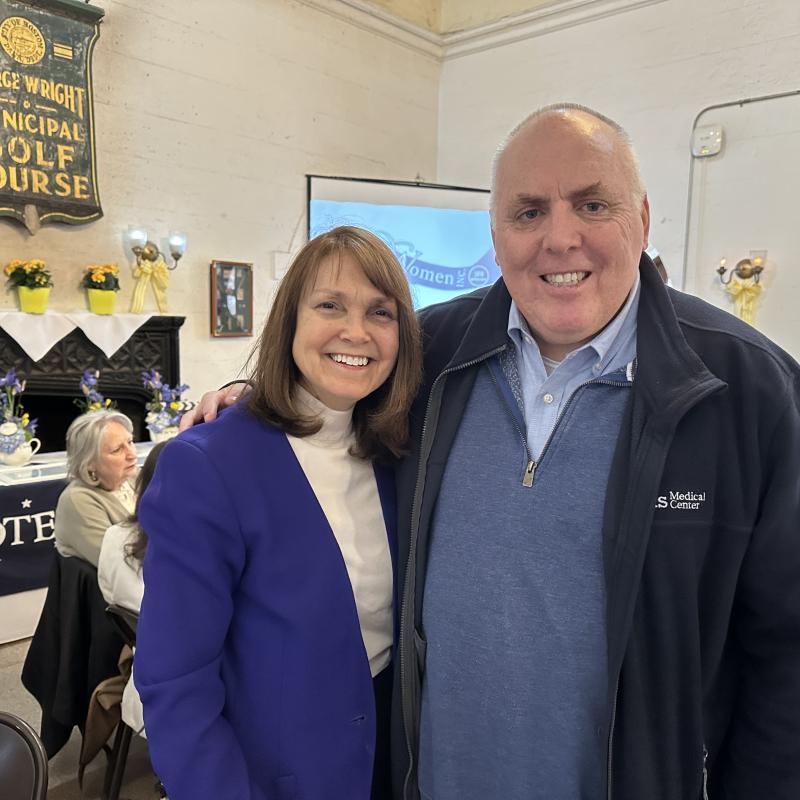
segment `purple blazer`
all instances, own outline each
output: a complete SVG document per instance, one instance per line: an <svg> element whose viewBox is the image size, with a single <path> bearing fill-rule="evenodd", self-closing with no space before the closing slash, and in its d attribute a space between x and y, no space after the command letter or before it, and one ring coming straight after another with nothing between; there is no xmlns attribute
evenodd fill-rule
<svg viewBox="0 0 800 800"><path fill-rule="evenodd" d="M137 637L135 680L142 699L151 759L172 800L369 800L375 741L375 708L371 677L349 578L338 544L285 435L237 407L222 414L217 421L193 428L166 445L140 508L140 522L150 538L144 564L145 591ZM394 484L391 470L375 468L393 561L396 553Z"/></svg>

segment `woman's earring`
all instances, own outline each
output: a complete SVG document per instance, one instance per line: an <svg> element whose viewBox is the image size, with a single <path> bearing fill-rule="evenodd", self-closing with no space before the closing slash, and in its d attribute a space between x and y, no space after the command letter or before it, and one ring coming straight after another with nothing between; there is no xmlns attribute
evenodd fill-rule
<svg viewBox="0 0 800 800"><path fill-rule="evenodd" d="M92 469L89 469L88 472L89 477L91 481L96 482L98 481L98 479L96 471Z"/></svg>

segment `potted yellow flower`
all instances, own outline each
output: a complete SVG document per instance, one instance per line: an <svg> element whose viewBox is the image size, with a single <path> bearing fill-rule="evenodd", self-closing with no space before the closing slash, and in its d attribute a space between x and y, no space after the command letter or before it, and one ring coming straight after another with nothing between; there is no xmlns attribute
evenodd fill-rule
<svg viewBox="0 0 800 800"><path fill-rule="evenodd" d="M50 292L50 288L54 285L50 271L45 268L45 262L38 259L23 260L15 259L8 263L4 269L4 273L7 277L7 287L17 289L20 307L22 312L42 314L46 310Z"/></svg>
<svg viewBox="0 0 800 800"><path fill-rule="evenodd" d="M119 270L116 264L101 264L87 266L79 286L86 288L90 311L96 314L113 314L116 295L120 288L118 275Z"/></svg>

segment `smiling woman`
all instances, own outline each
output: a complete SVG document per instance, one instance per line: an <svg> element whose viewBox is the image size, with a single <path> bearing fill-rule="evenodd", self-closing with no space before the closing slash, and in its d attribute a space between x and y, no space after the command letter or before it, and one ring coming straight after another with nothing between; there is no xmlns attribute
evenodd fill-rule
<svg viewBox="0 0 800 800"><path fill-rule="evenodd" d="M408 285L398 260L381 240L364 230L341 226L312 240L301 250L282 281L254 355L253 392L214 421L188 430L165 447L153 480L139 507L139 518L150 539L144 567L147 578L137 638L137 684L144 704L151 758L170 796L199 799L240 796L389 800L388 726L392 676L395 521L393 471L373 462L389 462L404 451L408 432L408 412L420 379L420 341Z"/></svg>
<svg viewBox="0 0 800 800"><path fill-rule="evenodd" d="M421 371L419 334L405 274L387 244L366 230L343 226L314 238L300 252L282 282L254 354L256 362L250 406L256 415L294 435L306 435L318 431L318 422L297 411L295 386L299 383L321 400L313 388L344 392L340 400L351 409L358 455L383 458L402 455L407 435L407 413L419 383ZM346 356L370 359L363 369L346 363ZM312 338L318 354L314 360L307 351ZM336 359L339 365L324 363Z"/></svg>
<svg viewBox="0 0 800 800"><path fill-rule="evenodd" d="M305 295L297 310L297 326L292 349L292 356L299 372L301 385L329 408L344 411L352 409L356 402L368 396L385 382L394 367L397 357L399 340L397 301L384 294L371 283L353 257L344 252L337 265L330 257L320 265L315 283Z"/></svg>

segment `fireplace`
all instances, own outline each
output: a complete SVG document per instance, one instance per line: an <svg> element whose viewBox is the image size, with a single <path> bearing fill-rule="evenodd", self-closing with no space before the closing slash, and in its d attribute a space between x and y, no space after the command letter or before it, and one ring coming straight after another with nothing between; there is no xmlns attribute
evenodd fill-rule
<svg viewBox="0 0 800 800"><path fill-rule="evenodd" d="M144 421L147 403L152 397L144 388L140 376L143 371L153 368L160 372L164 381L173 387L180 382L179 355L179 330L185 318L174 316L150 317L110 359L77 328L61 340L39 361L34 362L6 332L0 329L0 367L4 371L13 366L27 383L22 399L25 410L40 422L36 434L42 443L42 452L62 451L65 445L65 432L70 423L80 412L74 402L80 396L79 381L85 369L100 370L99 392L116 401L116 408L132 419L135 441L147 440L148 436Z"/></svg>

